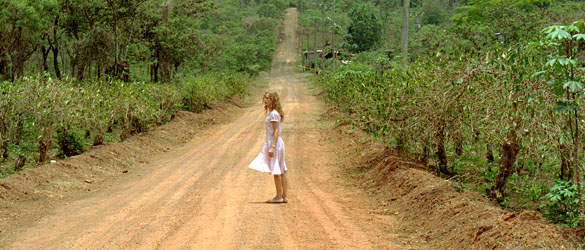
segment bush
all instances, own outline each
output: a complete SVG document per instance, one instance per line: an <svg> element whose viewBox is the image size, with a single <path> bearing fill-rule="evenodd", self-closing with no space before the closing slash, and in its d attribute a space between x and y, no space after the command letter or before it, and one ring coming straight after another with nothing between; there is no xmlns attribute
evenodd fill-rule
<svg viewBox="0 0 585 250"><path fill-rule="evenodd" d="M280 15L280 12L276 10L278 9L272 4L263 4L259 6L257 10L258 14L259 15L263 17L267 17L271 18L278 19Z"/></svg>
<svg viewBox="0 0 585 250"><path fill-rule="evenodd" d="M532 192L530 188L547 185L552 181L550 176L555 176L560 159L559 144L567 140L565 123L560 123L563 114L555 112L556 96L549 88L542 88L547 84L544 80L531 78L532 73L544 64L545 54L528 46L519 45L518 47L492 51L484 56L469 55L456 58L437 55L420 57L405 67L391 61L392 70L375 70L353 63L336 71L322 74L314 81L327 92L326 100L345 113L344 118L351 124L368 132L373 136L391 145L409 152L440 174L453 175L477 186L489 187L508 178L498 178L502 172L502 161L494 160L506 156L505 144L512 140L520 149L510 162L510 171L520 177L531 176L530 181L514 183L527 188L508 188L508 203L516 205L526 195L537 201L540 193ZM365 61L373 61L373 54L363 54ZM534 209L540 204L530 204Z"/></svg>
<svg viewBox="0 0 585 250"><path fill-rule="evenodd" d="M62 158L70 157L76 155L83 153L83 149L82 138L76 134L62 129L57 133L57 143L59 148L59 152L57 157Z"/></svg>
<svg viewBox="0 0 585 250"><path fill-rule="evenodd" d="M555 180L554 184L549 193L541 198L547 203L540 205L544 213L547 217L556 222L568 225L573 227L577 226L584 215L578 212L579 205L578 204L578 199L577 186L569 181L559 180Z"/></svg>
<svg viewBox="0 0 585 250"><path fill-rule="evenodd" d="M348 14L352 21L349 27L345 38L351 46L353 52L360 52L370 50L374 48L378 45L382 38L383 26L378 13L374 4L370 2L355 2L352 6Z"/></svg>
<svg viewBox="0 0 585 250"><path fill-rule="evenodd" d="M422 11L425 13L422 17L422 24L430 24L437 25L443 23L447 20L447 10L442 5L440 2L433 0L428 0L423 2Z"/></svg>
<svg viewBox="0 0 585 250"><path fill-rule="evenodd" d="M84 145L98 145L120 140L124 140L133 134L147 131L152 124L164 124L182 107L192 111L201 111L225 101L231 96L245 94L248 89L250 78L246 73L213 73L205 76L188 78L184 84L133 83L101 81L95 82L73 82L69 80L57 81L50 78L27 78L14 82L0 82L0 160L10 162L15 161L17 156L23 155L30 159L37 159L36 163L41 163L55 156L50 154L54 148L59 149L56 156L63 158L82 153Z"/></svg>
<svg viewBox="0 0 585 250"><path fill-rule="evenodd" d="M245 73L212 73L198 78L188 79L181 87L182 103L185 109L195 112L199 112L205 109L210 108L219 103L236 94L240 95L246 93L250 79Z"/></svg>

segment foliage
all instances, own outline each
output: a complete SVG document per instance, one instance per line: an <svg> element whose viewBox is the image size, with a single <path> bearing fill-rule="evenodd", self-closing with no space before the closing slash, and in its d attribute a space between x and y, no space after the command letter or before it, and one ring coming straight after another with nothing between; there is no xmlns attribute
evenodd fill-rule
<svg viewBox="0 0 585 250"><path fill-rule="evenodd" d="M585 63L585 60L578 58L579 52L585 52L585 50L580 47L580 43L585 42L585 20L575 21L572 25L560 26L550 26L544 30L546 37L541 43L543 48L551 50L548 61L546 62L544 70L534 74L537 75L543 75L548 80L548 86L557 94L556 111L565 115L564 118L568 125L564 132L572 141L572 155L570 163L573 169L568 169L567 173L562 174L562 179L569 179L569 176L576 176L575 181L577 184L577 193L579 204L578 212L583 212L581 179L583 171L580 162L581 154L579 149L581 148L581 133L582 127L580 107L584 89L583 85L585 82L585 67L578 67L578 65Z"/></svg>
<svg viewBox="0 0 585 250"><path fill-rule="evenodd" d="M382 67L386 66L389 62L389 59L387 55L383 53L380 53L372 51L365 51L367 52L362 52L355 55L352 59L352 64L360 64L366 66L370 65L376 67Z"/></svg>
<svg viewBox="0 0 585 250"><path fill-rule="evenodd" d="M181 89L182 96L183 98L182 103L185 109L196 112L200 112L213 106L226 101L226 99L236 94L242 94L246 93L247 87L245 83L251 81L247 75L239 73L240 74L211 74L198 78L188 80L182 84Z"/></svg>
<svg viewBox="0 0 585 250"><path fill-rule="evenodd" d="M25 62L32 56L36 49L42 42L40 34L49 24L49 16L55 13L57 5L56 0L27 0L23 1L19 0L1 0L0 5L0 35L0 80L24 76L24 72Z"/></svg>
<svg viewBox="0 0 585 250"><path fill-rule="evenodd" d="M555 104L555 93L544 87L546 82L531 79L532 70L545 63L541 52L529 46L521 46L492 52L479 58L463 57L453 60L439 55L417 60L404 69L399 62L391 62L392 70L375 70L350 66L345 67L336 72L321 74L316 81L327 93L327 100L344 112L351 123L394 146L411 152L437 172L443 174L467 176L469 182L483 183L486 179L495 184L494 170L501 163L494 160L504 152L501 146L508 142L510 132L514 130L520 150L514 164L514 172L524 173L535 165L545 167L548 173L555 172L560 161L558 150L563 127L558 121L562 114L550 111ZM546 183L546 179L540 179L541 183ZM535 183L526 185L541 185Z"/></svg>
<svg viewBox="0 0 585 250"><path fill-rule="evenodd" d="M565 224L575 228L582 219L584 215L578 211L579 206L578 197L577 186L568 181L559 180L555 180L554 184L548 193L541 199L547 202L541 205L545 215L555 222Z"/></svg>
<svg viewBox="0 0 585 250"><path fill-rule="evenodd" d="M440 2L432 0L428 0L423 2L422 7L422 13L425 13L424 14L422 18L422 24L427 24L438 25L445 22L448 17L447 18L447 13L446 9L442 6Z"/></svg>
<svg viewBox="0 0 585 250"><path fill-rule="evenodd" d="M261 4L258 8L258 14L263 17L273 18L277 18L279 17L279 13L276 8L277 7L272 4Z"/></svg>
<svg viewBox="0 0 585 250"><path fill-rule="evenodd" d="M183 80L181 84L133 83L101 81L79 83L71 79L60 81L44 76L36 78L26 78L13 82L5 81L0 83L0 148L3 161L10 163L22 153L36 165L54 157L68 157L82 152L89 145L106 144L115 141L124 140L133 134L147 131L150 127L168 122L175 113L182 109L198 111L218 105L234 95L243 95L247 93L251 79L246 73L209 73L200 77L191 77Z"/></svg>
<svg viewBox="0 0 585 250"><path fill-rule="evenodd" d="M547 26L580 18L585 6L582 2L538 0L471 0L459 5L450 5L453 1L421 1L412 5L410 23L422 24L410 26L410 44L412 59L407 67L392 57L399 53L401 7L377 0L375 8L383 18L386 38L383 44L384 50L360 53L352 57L349 65L340 67L337 71L321 73L315 82L327 92L326 100L344 112L342 120L371 133L375 137L412 154L427 165L429 169L486 194L504 206L535 209L544 204L542 199L555 179L560 178L580 185L582 177L582 144L585 133L581 125L583 110L582 104L583 84L585 79L582 24ZM348 15L352 8L342 4L340 16ZM391 6L388 10L379 9L382 5ZM583 193L577 184L576 195Z"/></svg>
<svg viewBox="0 0 585 250"><path fill-rule="evenodd" d="M543 27L542 20L535 11L527 11L518 7L516 1L506 1L494 0L490 1L481 0L474 1L472 5L465 6L457 9L455 14L451 19L456 23L452 28L453 32L462 35L464 39L470 41L472 46L465 49L479 50L488 46L495 46L498 44L512 44L517 41L523 41L532 38L534 33Z"/></svg>
<svg viewBox="0 0 585 250"><path fill-rule="evenodd" d="M140 81L169 82L186 74L231 71L237 71L255 74L270 67L275 38L276 24L288 4L284 1L265 1L259 4L236 0L224 1L220 4L213 0L193 1L142 0L117 1L79 0L56 0L28 1L2 0L0 14L0 80L13 80L28 75L46 72L60 79L66 75L78 79L111 77L128 81L128 76ZM241 56L236 61L228 57L235 54ZM242 22L247 17L250 21Z"/></svg>
<svg viewBox="0 0 585 250"><path fill-rule="evenodd" d="M355 2L348 14L352 22L348 28L348 31L346 39L347 40L351 51L358 52L374 49L382 37L382 24L373 4L369 2Z"/></svg>
<svg viewBox="0 0 585 250"><path fill-rule="evenodd" d="M63 130L57 133L57 138L56 138L59 149L59 153L58 153L57 157L62 158L68 157L76 155L83 153L83 147L82 140L79 135Z"/></svg>
<svg viewBox="0 0 585 250"><path fill-rule="evenodd" d="M212 107L232 96L246 93L251 77L270 67L275 45L277 21L289 4L285 1L221 1L201 0L178 1L156 0L101 1L95 0L52 0L32 1L0 0L0 108L0 160L10 162L22 153L35 164L51 159L57 148L59 158L81 153L86 145L99 145L128 138L132 134L146 131L154 124L160 125L170 120L176 111L182 108L197 111ZM146 84L147 81L167 84Z"/></svg>

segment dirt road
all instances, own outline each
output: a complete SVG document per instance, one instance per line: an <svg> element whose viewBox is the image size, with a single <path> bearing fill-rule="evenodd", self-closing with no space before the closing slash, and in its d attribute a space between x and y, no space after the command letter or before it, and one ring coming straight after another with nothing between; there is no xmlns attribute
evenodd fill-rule
<svg viewBox="0 0 585 250"><path fill-rule="evenodd" d="M305 86L306 74L294 73L297 39L295 33L297 11L291 8L287 13L282 37L271 73L267 76L269 89L280 93L286 115L283 125L282 136L286 145L286 159L289 170L290 191L288 204L266 204L266 200L274 196L273 178L269 175L252 171L246 167L259 151L264 138L263 112L260 100L256 106L242 109L240 115L233 122L212 128L205 137L197 137L183 147L168 152L145 168L106 190L101 190L88 197L62 206L18 233L7 242L7 249L406 249L401 245L395 245L395 237L389 233L393 227L393 219L372 213L372 204L358 188L342 185L342 180L336 177L335 156L329 143L319 131L323 124L318 120L323 107Z"/></svg>

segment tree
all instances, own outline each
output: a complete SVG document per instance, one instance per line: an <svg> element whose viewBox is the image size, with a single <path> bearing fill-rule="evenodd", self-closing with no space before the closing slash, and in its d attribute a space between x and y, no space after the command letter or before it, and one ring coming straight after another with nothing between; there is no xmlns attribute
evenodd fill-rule
<svg viewBox="0 0 585 250"><path fill-rule="evenodd" d="M0 0L0 80L13 80L38 69L29 65L32 58L40 59L34 61L40 71L55 75L60 80L64 74L82 80L87 76L101 77L104 73L116 78L127 79L131 66L149 68L151 81L168 80L183 67L189 72L226 71L257 71L269 67L273 49L275 26L289 2L282 0L225 0L220 2L208 0L59 0ZM249 51L248 59L226 58L235 51Z"/></svg>
<svg viewBox="0 0 585 250"><path fill-rule="evenodd" d="M423 1L422 7L424 14L422 18L422 23L425 24L433 24L438 25L446 21L446 13L445 8L441 3L434 0L428 0L424 2Z"/></svg>
<svg viewBox="0 0 585 250"><path fill-rule="evenodd" d="M382 37L382 24L379 17L379 14L376 10L375 5L370 2L360 3L362 2L357 2L352 5L349 15L352 22L348 28L348 33L346 37L347 42L350 44L352 52L360 52L370 50L376 47L379 43Z"/></svg>
<svg viewBox="0 0 585 250"><path fill-rule="evenodd" d="M544 30L546 37L542 43L544 48L554 52L549 55L549 59L546 63L543 71L535 72L535 76L543 75L547 78L549 87L553 89L557 96L556 108L555 111L564 114L568 127L565 132L571 138L572 146L572 161L574 181L577 187L578 208L578 212L583 214L583 192L581 184L582 178L582 167L580 163L581 155L580 150L582 147L581 131L583 128L581 114L579 110L582 105L582 97L584 90L583 86L584 82L578 68L579 62L578 54L583 49L579 46L585 39L585 21L582 19L575 22L571 25L560 26L556 25L548 27ZM583 226L583 218L580 218L580 225Z"/></svg>
<svg viewBox="0 0 585 250"><path fill-rule="evenodd" d="M96 64L98 73L101 67L107 65L107 55L114 54L109 51L113 43L110 32L106 32L107 26L103 25L106 22L108 15L105 2L96 0L70 0L61 2L60 7L61 15L63 15L63 21L60 25L69 39L66 45L63 46L69 58L70 70L70 75L80 80L84 78L86 69L91 68L92 63ZM92 54L92 52L101 52L101 54Z"/></svg>
<svg viewBox="0 0 585 250"><path fill-rule="evenodd" d="M544 20L539 12L535 11L530 11L534 8L546 8L547 4L551 0L516 0L512 1L492 0L469 0L466 5L455 10L455 14L451 19L455 23L452 30L460 35L461 40L465 40L470 41L473 45L472 49L479 50L485 49L487 45L498 44L502 44L506 45L512 43L522 40L532 39L534 33L543 28Z"/></svg>
<svg viewBox="0 0 585 250"><path fill-rule="evenodd" d="M47 24L48 13L54 12L57 6L55 0L42 0L44 1L28 0L24 1L18 0L2 0L0 3L1 8L0 11L0 73L2 76L1 80L14 80L15 77L20 77L24 76L24 70L25 62L37 51L38 47L42 42L41 33Z"/></svg>
<svg viewBox="0 0 585 250"><path fill-rule="evenodd" d="M258 7L258 13L260 16L273 18L277 18L279 17L279 13L277 10L276 6L275 6L272 4L263 4Z"/></svg>

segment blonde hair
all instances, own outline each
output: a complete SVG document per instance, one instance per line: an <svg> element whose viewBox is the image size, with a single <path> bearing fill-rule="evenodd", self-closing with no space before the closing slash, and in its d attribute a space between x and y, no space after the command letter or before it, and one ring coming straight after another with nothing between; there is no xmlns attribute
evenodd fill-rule
<svg viewBox="0 0 585 250"><path fill-rule="evenodd" d="M280 99L277 92L265 92L264 97L268 97L271 101L270 107L265 107L265 112L268 113L269 111L276 110L279 114L282 122L284 119L284 113L281 106Z"/></svg>

